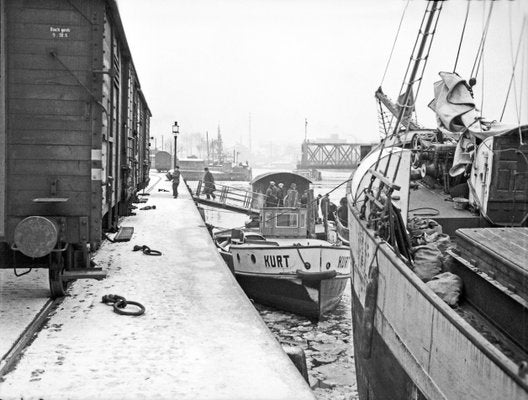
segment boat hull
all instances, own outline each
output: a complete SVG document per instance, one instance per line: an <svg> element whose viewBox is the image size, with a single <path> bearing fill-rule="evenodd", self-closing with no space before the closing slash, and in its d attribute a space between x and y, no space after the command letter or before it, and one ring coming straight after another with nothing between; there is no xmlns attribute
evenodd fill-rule
<svg viewBox="0 0 528 400"><path fill-rule="evenodd" d="M413 398L438 399L528 399L528 378L518 375L518 366L496 348L429 289L394 252L388 244L381 242L359 217L357 209L349 207L350 248L353 259L352 286L352 308L355 358L360 399Z"/></svg>
<svg viewBox="0 0 528 400"><path fill-rule="evenodd" d="M256 276L241 274L235 272L235 276L241 287L249 298L253 299L257 303L270 306L297 314L305 316L309 318L319 319L325 314L335 309L340 302L349 278L337 278L318 280L306 280L295 278L280 278L261 276Z"/></svg>
<svg viewBox="0 0 528 400"><path fill-rule="evenodd" d="M366 358L355 356L356 377L359 399L370 399L426 399L422 392L420 392L397 358L384 341L382 336L375 330L372 336L372 347L370 357ZM364 310L361 303L352 289L351 301L352 305L352 317L353 339L356 354L361 353L361 345L364 332L361 331L361 325L363 320Z"/></svg>
<svg viewBox="0 0 528 400"><path fill-rule="evenodd" d="M319 318L336 307L339 303L347 283L350 278L351 258L347 247L341 246L334 246L327 242L315 239L301 239L276 239L277 241L266 241L256 245L232 245L230 250L233 256L233 260L235 275L239 283L248 296L259 303L313 318Z"/></svg>

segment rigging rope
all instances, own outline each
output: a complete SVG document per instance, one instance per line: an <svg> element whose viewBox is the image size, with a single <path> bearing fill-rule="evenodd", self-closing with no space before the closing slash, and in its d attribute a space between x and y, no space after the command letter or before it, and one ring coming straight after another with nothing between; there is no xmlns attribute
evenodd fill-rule
<svg viewBox="0 0 528 400"><path fill-rule="evenodd" d="M470 7L470 1L467 1L466 15L465 16L463 27L461 34L460 40L454 65L453 70L453 72L456 72L456 70L460 53L463 41L467 23Z"/></svg>
<svg viewBox="0 0 528 400"><path fill-rule="evenodd" d="M493 10L494 2L491 2L489 10L487 19L481 36L481 40L479 46L471 72L469 77L475 78L477 77L482 59L482 55L484 50L484 46L486 41L491 18L492 10ZM485 3L483 3L483 4L485 8Z"/></svg>
<svg viewBox="0 0 528 400"><path fill-rule="evenodd" d="M515 71L517 64L518 58L520 53L521 45L523 42L523 36L524 30L526 23L526 16L523 20L515 57L515 59L513 55L513 48L511 48L511 54L513 66L512 67L512 72L505 100L500 119L502 121L508 101L512 85L513 83L514 89L514 93L516 109L518 116L518 124L520 121L519 108L517 102L517 94L515 82ZM510 9L510 22L509 26L510 36L510 45L514 44L513 43L512 37L512 33L511 14L511 7Z"/></svg>
<svg viewBox="0 0 528 400"><path fill-rule="evenodd" d="M407 9L410 2L410 0L407 0L407 2L402 13L400 20L394 40L392 46L390 54L386 64L385 68L380 85L381 86L382 86L390 63L392 58L396 43L399 36L400 31L404 18Z"/></svg>

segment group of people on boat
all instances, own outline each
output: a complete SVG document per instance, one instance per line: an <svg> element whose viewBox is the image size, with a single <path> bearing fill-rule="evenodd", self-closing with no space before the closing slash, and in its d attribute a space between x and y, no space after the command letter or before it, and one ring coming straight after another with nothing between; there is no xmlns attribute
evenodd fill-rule
<svg viewBox="0 0 528 400"><path fill-rule="evenodd" d="M297 188L296 183L291 183L290 187L285 193L284 183L277 184L273 181L270 181L269 185L265 193L265 207L306 207L308 200L308 192L306 189L300 197Z"/></svg>
<svg viewBox="0 0 528 400"><path fill-rule="evenodd" d="M338 218L340 223L346 227L348 223L348 211L347 200L345 196L340 199L340 205L338 206L331 201L330 201L328 193L323 196L319 194L317 198L321 213L324 218L325 215L327 220L337 222L336 218Z"/></svg>

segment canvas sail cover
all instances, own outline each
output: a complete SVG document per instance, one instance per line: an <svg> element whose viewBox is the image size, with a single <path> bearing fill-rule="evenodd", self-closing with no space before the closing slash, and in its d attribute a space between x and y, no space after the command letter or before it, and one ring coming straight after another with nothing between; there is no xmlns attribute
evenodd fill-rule
<svg viewBox="0 0 528 400"><path fill-rule="evenodd" d="M434 94L435 98L430 102L429 106L436 114L440 126L452 132L460 132L464 131L469 127L478 124L478 115L475 109L475 103L468 84L457 73L439 72L441 80L434 83Z"/></svg>
<svg viewBox="0 0 528 400"><path fill-rule="evenodd" d="M499 135L511 130L514 126L508 125L495 121L486 121L479 116L476 109L475 102L469 84L457 74L449 72L439 72L441 80L434 83L434 92L435 98L429 103L429 107L436 113L440 129L462 134L458 142L454 157L453 166L450 171L450 176L456 176L464 171L466 165L470 164L476 147L475 139L483 140L488 137Z"/></svg>
<svg viewBox="0 0 528 400"><path fill-rule="evenodd" d="M441 80L434 83L434 92L435 98L429 103L429 107L436 113L438 122L441 129L445 129L451 132L467 133L477 138L482 140L488 137L498 135L510 130L516 126L509 125L496 121L488 121L481 118L477 112L474 99L469 86L465 80L461 78L458 74L449 72L439 72Z"/></svg>

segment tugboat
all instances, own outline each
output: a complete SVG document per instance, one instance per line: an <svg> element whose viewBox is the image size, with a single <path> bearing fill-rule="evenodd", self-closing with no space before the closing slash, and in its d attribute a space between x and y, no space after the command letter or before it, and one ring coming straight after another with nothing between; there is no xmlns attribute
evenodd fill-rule
<svg viewBox="0 0 528 400"><path fill-rule="evenodd" d="M398 104L392 104L380 89L375 95L396 117L381 144L365 157L353 175L347 190L350 248L353 261L352 282L353 331L359 399L528 399L528 173L528 126L520 124L509 126L485 120L478 114L473 97L474 78L466 81L454 72L439 73L441 78L435 85L435 98L430 106L437 114L439 127L425 130L413 118L415 100L442 7L449 4L442 1L426 2L426 10Z"/></svg>
<svg viewBox="0 0 528 400"><path fill-rule="evenodd" d="M286 172L262 174L252 182L252 191L256 194L264 192L270 181L284 183L288 187L295 183L299 193L308 193L306 205L295 204L291 207L285 206L264 206L265 196L261 195L253 200L261 205L260 221L258 229L238 229L219 232L213 236L223 258L230 267L240 285L247 295L258 303L317 319L335 308L340 302L350 276L351 260L348 247L316 238L315 229L316 204L313 200L313 191L309 188L310 180L300 175Z"/></svg>

